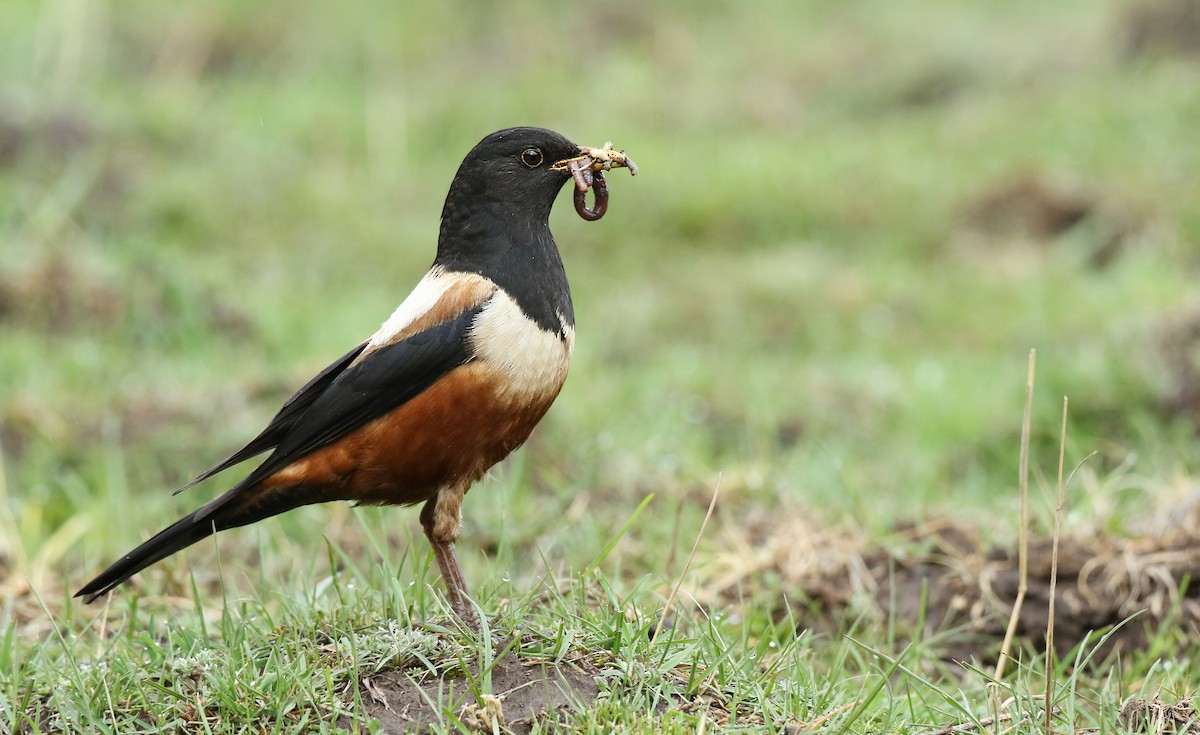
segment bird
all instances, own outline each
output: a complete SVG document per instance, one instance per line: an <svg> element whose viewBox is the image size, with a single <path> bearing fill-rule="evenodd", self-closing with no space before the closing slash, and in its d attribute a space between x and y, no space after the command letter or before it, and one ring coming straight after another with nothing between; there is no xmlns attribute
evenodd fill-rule
<svg viewBox="0 0 1200 735"><path fill-rule="evenodd" d="M335 360L289 398L257 437L174 492L178 493L265 452L271 453L240 482L127 553L75 593L90 603L106 595L141 570L217 532L254 523L301 506L332 501L350 501L362 505L422 505L419 518L442 577L451 611L466 624L478 629L479 619L454 547L462 526L461 505L469 489L492 467L524 443L563 388L574 348L575 322L570 289L562 259L547 222L557 195L567 181L575 182L577 207L594 176L598 206L604 170L624 166L637 173L620 151L576 145L559 133L537 127L516 127L488 134L467 153L453 178L441 214L435 258L428 272L375 333Z"/></svg>

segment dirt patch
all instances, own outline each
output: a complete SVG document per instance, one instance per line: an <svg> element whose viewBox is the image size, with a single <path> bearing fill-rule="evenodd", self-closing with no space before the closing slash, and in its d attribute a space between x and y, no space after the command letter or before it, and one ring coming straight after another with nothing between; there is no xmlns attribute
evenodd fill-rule
<svg viewBox="0 0 1200 735"><path fill-rule="evenodd" d="M1055 648L1062 657L1094 633L1114 631L1097 653L1100 660L1115 650L1143 649L1163 625L1175 625L1192 640L1200 642L1200 588L1187 582L1200 572L1200 540L1186 533L1173 538L1113 539L1097 536L1063 538L1059 550L1058 584L1055 593ZM1020 584L1016 550L1000 549L985 552L976 545L903 561L879 552L867 565L878 584L876 602L882 610L891 605L900 620L917 620L924 606L927 633L961 626L968 635L962 643L955 642L949 652L956 661L979 657L991 658L998 652ZM1027 593L1015 634L1036 650L1044 650L1050 596L1052 542L1041 537L1030 542Z"/></svg>
<svg viewBox="0 0 1200 735"><path fill-rule="evenodd" d="M1168 383L1161 400L1162 411L1169 417L1187 419L1200 431L1200 313L1193 313L1163 328L1158 341L1159 364L1163 367L1163 372L1168 376Z"/></svg>
<svg viewBox="0 0 1200 735"><path fill-rule="evenodd" d="M585 661L555 664L539 660L524 660L511 653L496 661L491 670L491 694L476 696L477 688L466 678L424 676L410 671L385 671L363 680L359 693L368 713L385 733L432 732L432 724L460 722L469 729L478 732L492 732L494 725L500 732L522 734L532 732L535 724L556 720L560 714L589 706L598 697L600 689L596 681L599 671ZM472 678L479 682L481 672L476 664L468 668ZM354 724L344 717L339 726L350 729Z"/></svg>
<svg viewBox="0 0 1200 735"><path fill-rule="evenodd" d="M34 112L20 110L6 100L0 100L0 169L14 166L23 157L35 153L53 156L61 160L68 160L76 156L93 142L95 135L92 125L81 111L69 109L45 110Z"/></svg>
<svg viewBox="0 0 1200 735"><path fill-rule="evenodd" d="M69 334L98 329L117 329L129 318L147 323L150 316L162 321L187 319L190 311L199 314L206 327L235 339L251 339L257 334L252 320L241 311L208 291L196 290L180 294L175 286L152 271L136 274L140 284L135 298L129 288L120 286L115 277L87 264L86 259L71 255L64 250L45 252L18 266L0 268L0 323L8 323L53 335Z"/></svg>
<svg viewBox="0 0 1200 735"><path fill-rule="evenodd" d="M1086 222L1091 223L1093 244L1088 264L1100 269L1113 262L1121 253L1130 237L1138 228L1133 213L1083 186L1057 179L1039 171L1027 171L995 182L962 207L961 230L967 242L975 242L991 253L998 245L1024 243L1046 246Z"/></svg>
<svg viewBox="0 0 1200 735"><path fill-rule="evenodd" d="M1019 235L1041 240L1057 237L1077 224L1094 211L1096 203L1084 193L1035 173L1025 173L1003 182L983 194L967 207L966 218L969 227L991 234L1015 236Z"/></svg>
<svg viewBox="0 0 1200 735"><path fill-rule="evenodd" d="M737 554L724 574L698 598L730 603L764 577L778 577L789 602L778 606L777 615L796 615L799 629L833 632L863 615L905 627L923 626L922 634L946 660L995 660L1020 585L1016 549L986 549L975 530L947 521L899 530L886 546L865 547L845 529L814 529L804 517L740 524L736 537L721 541L724 548ZM1192 517L1161 536L1135 539L1113 538L1098 534L1064 537L1060 542L1055 603L1056 651L1063 656L1094 633L1112 631L1102 647L1095 638L1088 644L1098 662L1114 651L1144 648L1163 626L1170 626L1190 642L1200 642L1200 585L1190 583L1200 577L1200 533ZM1016 633L1020 642L1043 651L1050 591L1051 540L1037 537L1030 542L1026 599Z"/></svg>
<svg viewBox="0 0 1200 735"><path fill-rule="evenodd" d="M1130 5L1123 14L1119 24L1121 43L1125 57L1132 60L1150 56L1183 56L1200 57L1200 4L1192 0L1151 0Z"/></svg>
<svg viewBox="0 0 1200 735"><path fill-rule="evenodd" d="M976 75L973 70L959 64L943 63L923 69L913 77L900 84L894 98L896 105L905 108L927 108L941 106L952 102L977 84Z"/></svg>
<svg viewBox="0 0 1200 735"><path fill-rule="evenodd" d="M1135 733L1175 733L1179 735L1200 735L1200 713L1195 710L1190 699L1184 699L1174 704L1169 704L1155 698L1151 700L1131 700L1121 707L1118 717L1118 725L1124 730Z"/></svg>
<svg viewBox="0 0 1200 735"><path fill-rule="evenodd" d="M20 268L0 273L0 321L11 322L50 333L58 333L74 328L112 325L121 317L125 304L121 289L113 282L99 274L87 271L62 253L50 253Z"/></svg>

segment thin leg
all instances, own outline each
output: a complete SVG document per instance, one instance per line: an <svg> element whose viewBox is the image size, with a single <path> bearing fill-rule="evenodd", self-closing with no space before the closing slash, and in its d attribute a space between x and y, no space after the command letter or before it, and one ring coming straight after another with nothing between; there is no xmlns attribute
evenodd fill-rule
<svg viewBox="0 0 1200 735"><path fill-rule="evenodd" d="M455 614L468 626L476 630L480 629L480 621L476 610L470 599L469 590L456 554L454 542L439 542L431 540L437 563L446 586L447 598Z"/></svg>
<svg viewBox="0 0 1200 735"><path fill-rule="evenodd" d="M448 493L449 497L441 497L447 492L443 490L423 506L420 518L427 537L433 549L438 567L446 587L447 598L454 613L467 625L476 630L480 630L480 621L476 609L471 601L468 587L455 551L455 540L461 522L459 513L463 493Z"/></svg>

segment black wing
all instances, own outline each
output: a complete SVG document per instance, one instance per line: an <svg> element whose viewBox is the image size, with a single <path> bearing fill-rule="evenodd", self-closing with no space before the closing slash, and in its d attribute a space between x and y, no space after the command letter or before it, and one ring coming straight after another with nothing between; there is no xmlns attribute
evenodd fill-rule
<svg viewBox="0 0 1200 735"><path fill-rule="evenodd" d="M308 408L291 420L277 442L276 450L242 481L193 516L194 521L202 520L237 495L304 456L328 445L412 399L451 370L469 361L471 356L466 343L467 330L482 307L477 307L463 312L456 318L371 352L361 361L339 373L317 397L308 400Z"/></svg>
<svg viewBox="0 0 1200 735"><path fill-rule="evenodd" d="M231 467L279 445L304 413L365 349L369 341L364 341L328 366L286 400L280 410L259 435L242 448L220 462L201 473L185 485L175 490L173 494L177 494Z"/></svg>

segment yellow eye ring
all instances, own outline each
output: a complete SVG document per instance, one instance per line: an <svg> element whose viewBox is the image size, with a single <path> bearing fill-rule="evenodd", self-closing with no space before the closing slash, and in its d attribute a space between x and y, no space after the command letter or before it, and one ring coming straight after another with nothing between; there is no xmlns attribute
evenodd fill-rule
<svg viewBox="0 0 1200 735"><path fill-rule="evenodd" d="M523 164L532 169L541 165L544 159L542 152L536 148L530 148L522 152L520 159Z"/></svg>

